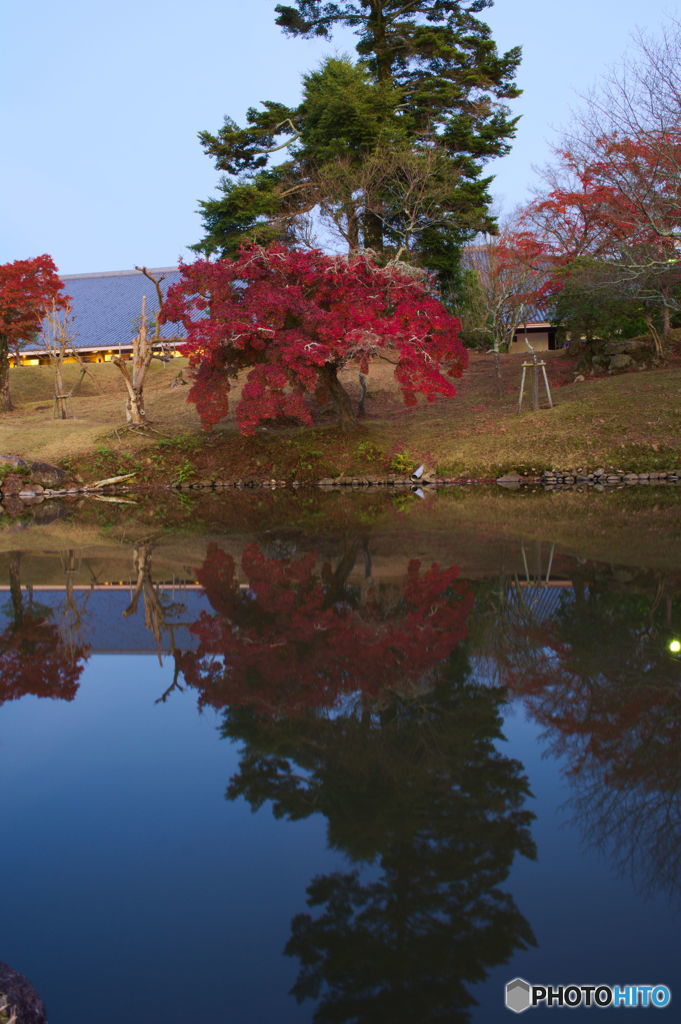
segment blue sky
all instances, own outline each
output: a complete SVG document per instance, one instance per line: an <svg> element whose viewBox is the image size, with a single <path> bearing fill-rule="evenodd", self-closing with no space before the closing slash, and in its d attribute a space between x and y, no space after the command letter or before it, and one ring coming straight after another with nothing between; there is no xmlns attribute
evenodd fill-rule
<svg viewBox="0 0 681 1024"><path fill-rule="evenodd" d="M287 39L274 24L274 0L252 0L249 5L222 0L144 0L118 0L110 5L82 0L35 0L29 5L10 0L0 12L0 37L3 42L0 90L4 153L0 168L2 219L0 226L0 263L50 252L63 274L174 264L202 234L197 202L212 193L218 176L195 137L200 129L217 130L225 113L239 121L248 107L268 98L296 103L302 74L318 65L327 53L353 53L353 38L347 31L330 43ZM547 162L554 130L567 122L571 106L607 66L621 58L637 25L654 32L673 9L668 0L573 0L568 4L534 0L500 0L484 15L501 50L520 44L525 54L518 81L525 93L513 106L523 117L512 154L495 165L495 194L507 211L524 199L535 177L531 167Z"/></svg>

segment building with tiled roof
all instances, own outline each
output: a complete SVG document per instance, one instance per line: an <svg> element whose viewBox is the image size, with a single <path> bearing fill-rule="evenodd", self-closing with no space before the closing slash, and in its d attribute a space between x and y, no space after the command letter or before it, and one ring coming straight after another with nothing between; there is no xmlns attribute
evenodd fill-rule
<svg viewBox="0 0 681 1024"><path fill-rule="evenodd" d="M205 612L210 612L211 606L202 588L197 585L183 586L155 586L160 607L164 610L164 626L157 641L146 619L144 599L131 611L134 585L108 585L76 586L68 596L64 587L35 587L31 592L31 605L37 614L58 626L66 643L73 634L75 621L78 625L77 642L93 653L125 654L130 653L170 653L173 644L180 650L195 650L199 641L189 627ZM0 586L0 631L4 631L12 622L12 605L8 598L9 586Z"/></svg>
<svg viewBox="0 0 681 1024"><path fill-rule="evenodd" d="M146 296L147 317L153 317L158 309L158 300L154 284L138 270L108 272L62 276L65 294L69 295L72 309L72 342L80 357L87 361L106 361L132 350L132 340L139 328L141 313L142 297ZM182 324L171 323L162 325L161 334L170 352L187 337ZM49 361L39 339L22 347L21 362L32 363ZM163 278L161 287L164 295L170 285L180 279L178 267L152 268L150 272L157 279Z"/></svg>
<svg viewBox="0 0 681 1024"><path fill-rule="evenodd" d="M138 270L119 271L62 276L65 294L70 296L72 311L72 342L80 358L86 361L104 362L132 351L132 340L139 328L142 298L146 296L147 317L153 317L158 308L158 300L154 284ZM527 322L518 325L509 351L526 353L525 339L537 350L555 349L556 345L556 330L546 309L533 308L527 312ZM161 331L166 355L177 354L177 348L186 338L185 328L179 322L162 325ZM22 364L49 363L49 356L38 339L22 347L20 355ZM156 279L164 278L161 285L164 295L170 285L180 279L180 272L176 266L148 270Z"/></svg>

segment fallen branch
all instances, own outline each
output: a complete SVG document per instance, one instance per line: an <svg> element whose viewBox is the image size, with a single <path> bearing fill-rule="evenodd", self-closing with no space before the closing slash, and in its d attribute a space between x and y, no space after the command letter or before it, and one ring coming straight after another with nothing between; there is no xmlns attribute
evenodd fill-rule
<svg viewBox="0 0 681 1024"><path fill-rule="evenodd" d="M115 476L98 481L92 484L86 485L84 486L83 490L86 491L96 490L106 486L117 484L129 479L137 475L137 472L133 472L127 474Z"/></svg>

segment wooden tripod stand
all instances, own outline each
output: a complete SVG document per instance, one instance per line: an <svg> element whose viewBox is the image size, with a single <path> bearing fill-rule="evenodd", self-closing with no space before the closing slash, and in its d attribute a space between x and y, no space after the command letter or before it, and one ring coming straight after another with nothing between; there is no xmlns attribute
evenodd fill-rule
<svg viewBox="0 0 681 1024"><path fill-rule="evenodd" d="M532 399L532 407L535 412L539 409L539 373L541 371L546 392L549 408L553 408L553 403L549 384L546 371L546 362L537 360L537 354L533 348L526 339L526 343L532 354L532 362L524 362L522 365L522 374L518 406L518 415L522 410L524 393L527 371L530 367L532 370L532 385L531 389Z"/></svg>

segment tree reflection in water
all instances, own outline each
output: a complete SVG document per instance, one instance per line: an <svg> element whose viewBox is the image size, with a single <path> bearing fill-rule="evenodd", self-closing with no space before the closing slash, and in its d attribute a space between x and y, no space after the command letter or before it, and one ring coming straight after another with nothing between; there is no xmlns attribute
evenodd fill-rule
<svg viewBox="0 0 681 1024"><path fill-rule="evenodd" d="M30 588L25 597L21 582L21 552L12 552L9 557L9 581L10 593L8 626L0 633L0 704L29 694L72 701L78 689L79 681L88 653L85 645L75 643L73 633L66 642L56 623L48 621L53 611L35 603Z"/></svg>
<svg viewBox="0 0 681 1024"><path fill-rule="evenodd" d="M473 683L462 645L472 604L470 588L458 581L456 568L420 570L413 562L402 585L382 592L368 589L361 600L347 581L355 557L346 551L334 573L329 565L316 569L316 558L268 559L254 546L245 551L242 565L249 587L239 589L233 560L213 549L200 575L215 613L198 622L199 651L181 656L185 678L200 690L202 701L224 708L223 736L243 743L239 769L228 786L228 799L245 798L254 809L271 800L275 816L295 820L320 812L327 818L329 845L347 856L354 868L314 878L308 889L308 912L295 916L285 953L301 961L293 993L299 1000L318 999L314 1021L468 1021L475 1002L469 987L485 979L488 970L534 942L531 929L508 894L500 889L518 852L534 857L530 828L532 816L524 807L529 788L520 763L497 752L505 690Z"/></svg>
<svg viewBox="0 0 681 1024"><path fill-rule="evenodd" d="M200 691L201 703L221 707L230 704L247 705L269 715L296 714L308 709L336 707L343 696L360 692L367 697L378 697L388 682L405 690L427 686L428 675L465 635L473 598L467 585L459 581L457 567L442 569L436 565L422 571L418 561L411 562L403 584L384 588L358 588L348 582L361 546L357 540L349 543L334 569L328 561L318 566L317 556L312 552L297 558L268 558L256 543L246 547L240 564L248 585L240 586L234 559L211 544L205 562L197 575L216 614L203 614L192 628L199 640L198 651L177 655L185 680Z"/></svg>
<svg viewBox="0 0 681 1024"><path fill-rule="evenodd" d="M676 582L661 576L619 580L596 567L584 567L574 574L572 590L566 591L554 615L540 622L522 612L518 594L509 602L504 641L498 652L503 678L513 694L523 698L532 717L543 726L554 754L565 758L574 783L573 807L585 834L621 868L631 871L638 885L660 886L680 897L681 861L681 660L669 651L670 639L681 636L681 609Z"/></svg>

